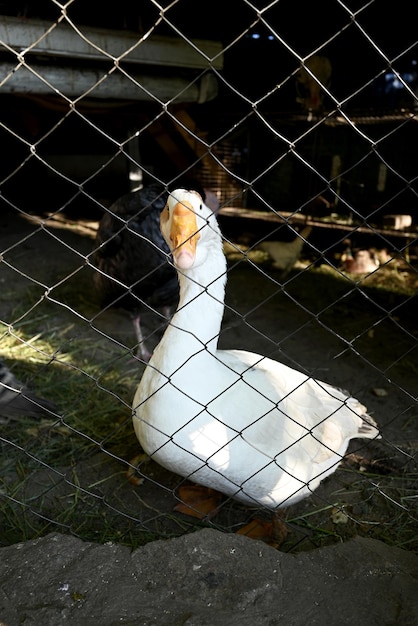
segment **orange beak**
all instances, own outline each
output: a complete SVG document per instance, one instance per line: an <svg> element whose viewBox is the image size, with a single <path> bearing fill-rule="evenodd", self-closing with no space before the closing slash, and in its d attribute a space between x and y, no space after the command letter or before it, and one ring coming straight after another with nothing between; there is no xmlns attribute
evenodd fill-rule
<svg viewBox="0 0 418 626"><path fill-rule="evenodd" d="M171 225L170 238L173 245L173 256L176 266L182 269L189 269L193 264L195 259L197 242L200 237L198 230L196 218L192 205L186 201L176 204L173 210L172 220Z"/></svg>

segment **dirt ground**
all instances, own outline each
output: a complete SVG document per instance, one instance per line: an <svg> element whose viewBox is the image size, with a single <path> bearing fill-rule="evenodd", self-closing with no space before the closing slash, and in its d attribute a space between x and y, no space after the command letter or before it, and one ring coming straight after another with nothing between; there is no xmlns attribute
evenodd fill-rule
<svg viewBox="0 0 418 626"><path fill-rule="evenodd" d="M35 217L21 218L10 212L0 216L0 243L3 254L0 266L0 319L3 325L0 353L14 373L60 407L60 419L42 424L3 424L2 504L0 546L57 530L95 541L118 540L129 545L140 545L152 539L181 535L204 525L234 533L256 515L268 518L267 512L250 510L225 500L217 517L201 522L173 511L180 478L145 460L135 474L132 458L140 451L130 423L130 405L144 366L134 359L135 340L131 320L124 310L112 309L101 312L92 287L92 270L85 258L91 250L97 223L60 217L42 223ZM396 262L376 272L376 280L343 277L306 248L300 262L282 285L268 259L256 251L245 261L237 248L244 247L239 231L226 248L229 271L224 322L219 345L223 348L240 348L264 354L349 391L366 405L382 430L381 441L353 443L342 467L309 498L285 511L289 532L281 548L292 552L340 541L356 535L370 536L410 550L417 550L416 521L418 427L417 266ZM164 328L159 318L149 311L143 317L149 348L155 346ZM130 468L142 484L134 484L125 478ZM319 246L319 234L312 233L312 243ZM92 424L98 411L97 431ZM103 400L109 413L101 410Z"/></svg>

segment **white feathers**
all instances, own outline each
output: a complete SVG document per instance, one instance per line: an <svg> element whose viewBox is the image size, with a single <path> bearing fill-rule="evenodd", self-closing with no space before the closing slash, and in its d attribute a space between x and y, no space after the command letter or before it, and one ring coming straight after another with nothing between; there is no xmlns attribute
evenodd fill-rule
<svg viewBox="0 0 418 626"><path fill-rule="evenodd" d="M138 439L144 451L164 467L199 484L216 489L249 505L262 505L274 509L289 505L310 494L326 476L334 472L346 451L350 439L358 437L375 438L379 436L375 423L358 401L342 391L261 355L239 350L217 350L217 343L223 317L226 264L220 232L214 215L197 194L176 190L170 197L161 217L162 232L176 259L183 245L188 245L195 256L192 265L179 270L180 298L179 306L140 381L133 403L133 424ZM193 228L188 224L184 242L179 238L176 223L185 206L195 221Z"/></svg>
<svg viewBox="0 0 418 626"><path fill-rule="evenodd" d="M305 243L312 231L312 227L306 226L291 242L277 241L265 241L259 244L257 247L267 253L273 259L273 267L282 271L282 277L286 276L291 270L300 256Z"/></svg>

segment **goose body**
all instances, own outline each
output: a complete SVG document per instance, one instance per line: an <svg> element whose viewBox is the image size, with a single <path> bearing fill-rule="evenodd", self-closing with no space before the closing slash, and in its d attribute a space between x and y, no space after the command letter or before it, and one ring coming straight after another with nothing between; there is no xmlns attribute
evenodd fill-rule
<svg viewBox="0 0 418 626"><path fill-rule="evenodd" d="M178 282L176 270L166 261L170 251L161 234L159 224L160 214L166 203L167 193L162 186L154 184L124 195L116 200L100 221L96 237L93 260L98 270L94 275L94 286L103 306L118 306L128 311L132 318L138 345L137 355L146 362L152 354L146 345L142 332L141 315L147 309L162 310L164 316L169 317L171 310L178 302Z"/></svg>
<svg viewBox="0 0 418 626"><path fill-rule="evenodd" d="M311 378L279 362L254 353L238 350L218 350L217 345L223 315L226 277L226 260L223 252L222 239L216 219L197 193L177 190L171 193L161 217L161 231L171 250L179 278L180 296L178 308L146 368L133 400L133 423L136 435L143 449L152 459L173 472L201 485L215 489L250 506L264 506L274 510L294 503L310 494L326 476L334 472L345 453L351 438L377 438L379 434L376 425L359 401L326 383Z"/></svg>
<svg viewBox="0 0 418 626"><path fill-rule="evenodd" d="M300 257L304 245L312 231L312 227L306 226L292 241L288 242L268 240L260 243L258 247L269 255L273 261L273 267L279 270L281 270L282 278L286 277L292 269L296 262Z"/></svg>

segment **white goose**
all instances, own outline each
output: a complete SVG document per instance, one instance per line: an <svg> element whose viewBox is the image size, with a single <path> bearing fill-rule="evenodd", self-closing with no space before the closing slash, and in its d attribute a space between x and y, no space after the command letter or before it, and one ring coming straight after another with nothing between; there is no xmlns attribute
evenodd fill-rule
<svg viewBox="0 0 418 626"><path fill-rule="evenodd" d="M220 231L215 216L196 192L177 190L172 192L161 215L161 231L172 252L180 283L180 299L178 308L148 364L137 389L133 404L133 422L136 435L144 451L161 466L198 484L221 492L247 505L277 510L290 505L311 494L325 477L335 471L353 438L379 438L378 428L359 401L326 383L315 380L272 359L241 350L218 350L217 345L223 314L226 277L226 264Z"/></svg>

